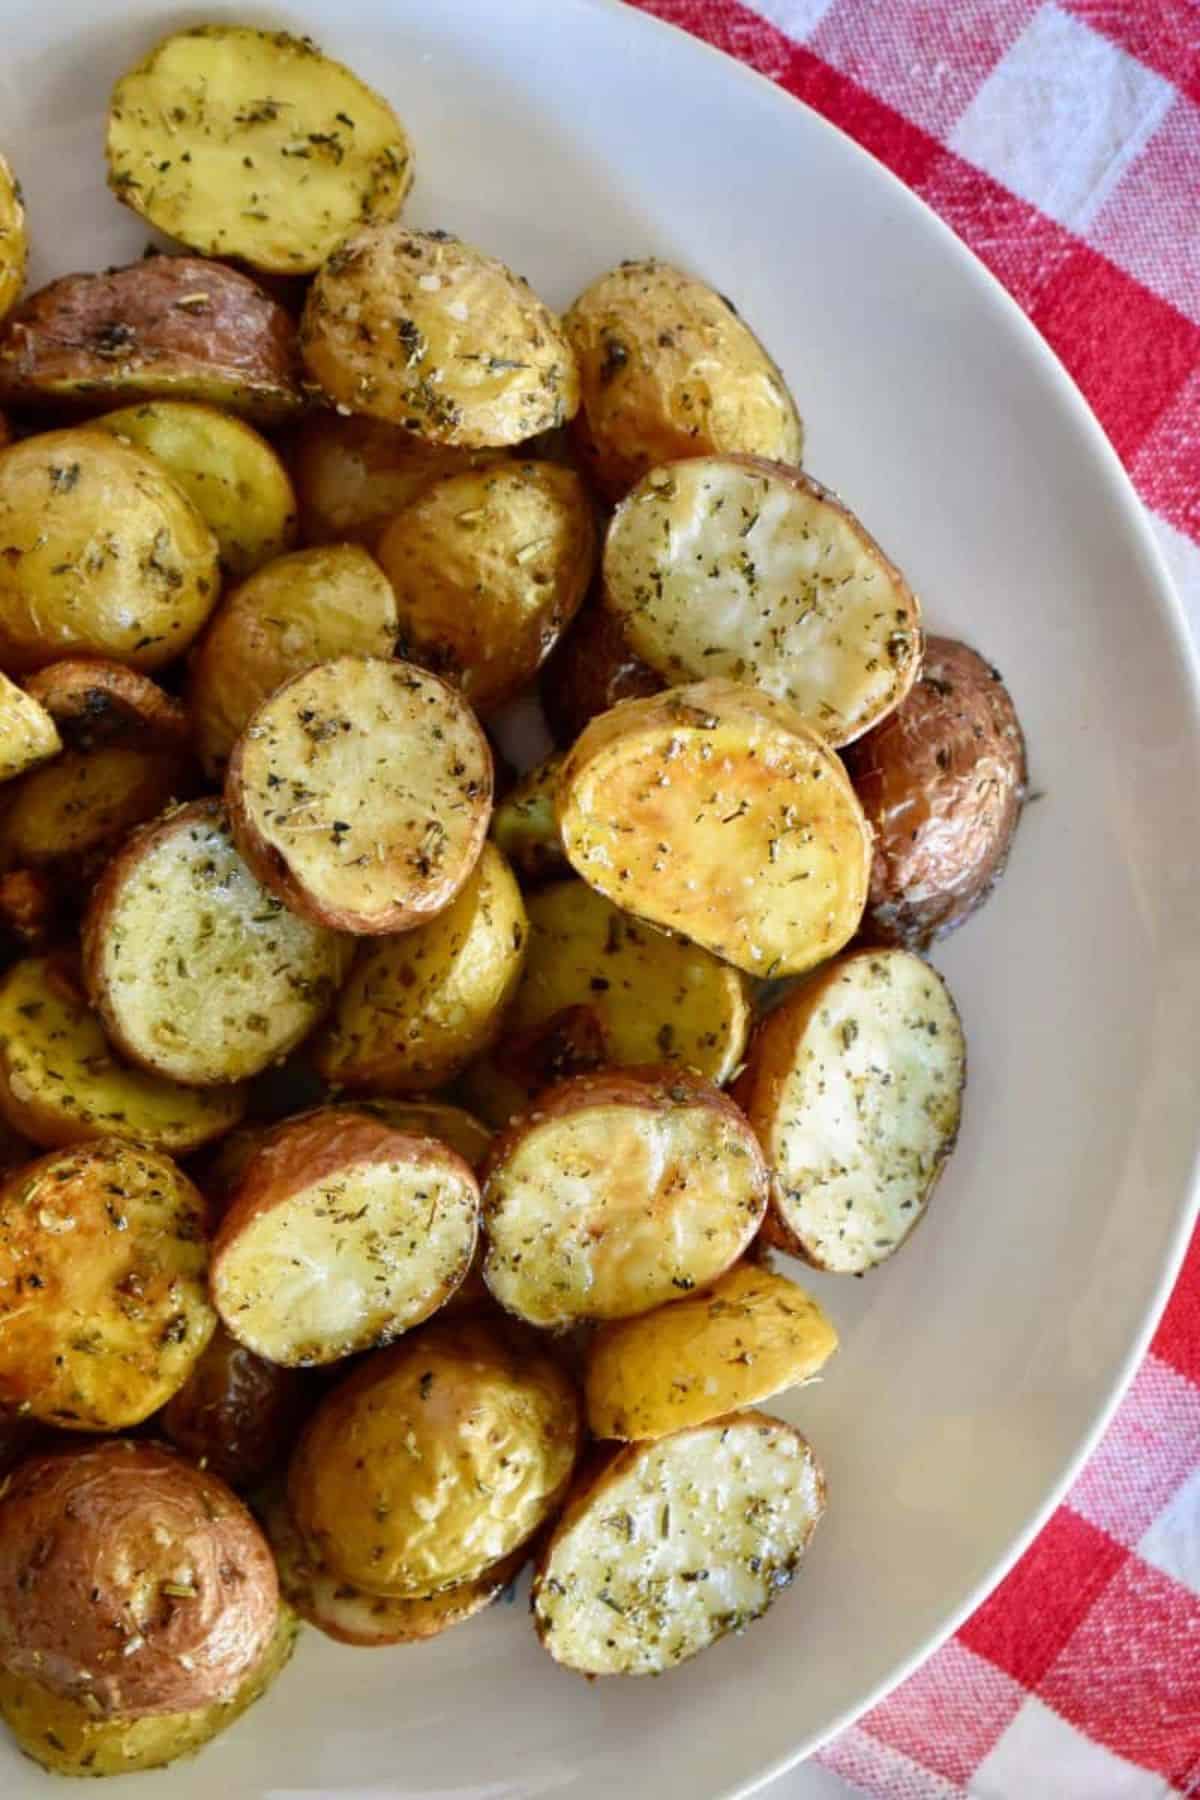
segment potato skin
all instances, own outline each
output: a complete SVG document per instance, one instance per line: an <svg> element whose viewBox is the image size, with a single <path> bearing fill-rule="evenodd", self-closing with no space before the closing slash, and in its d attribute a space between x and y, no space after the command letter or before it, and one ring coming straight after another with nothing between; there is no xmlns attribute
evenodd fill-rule
<svg viewBox="0 0 1200 1800"><path fill-rule="evenodd" d="M101 1714L129 1718L194 1709L221 1700L249 1674L266 1650L275 1629L279 1602L275 1567L265 1540L245 1507L217 1476L196 1469L164 1447L146 1441L112 1440L32 1457L11 1477L0 1505L0 1663L14 1674L33 1676L53 1693L77 1700L90 1693Z"/></svg>
<svg viewBox="0 0 1200 1800"><path fill-rule="evenodd" d="M65 742L74 749L85 751L114 746L187 750L191 728L185 706L144 674L121 663L102 658L74 657L48 664L28 677L24 688L49 712Z"/></svg>
<svg viewBox="0 0 1200 1800"><path fill-rule="evenodd" d="M161 747L137 748L114 744L87 750L67 750L13 786L0 823L0 862L51 871L60 882L86 888L110 853L138 826L158 815L168 803L194 791L195 773L183 754Z"/></svg>
<svg viewBox="0 0 1200 1800"><path fill-rule="evenodd" d="M71 429L29 437L0 452L0 664L18 674L76 654L106 656L149 671L182 655L215 605L219 590L216 541L192 504L152 457L101 432Z"/></svg>
<svg viewBox="0 0 1200 1800"><path fill-rule="evenodd" d="M161 1427L166 1436L186 1457L211 1469L235 1489L248 1489L258 1484L283 1457L303 1417L307 1388L299 1373L268 1362L238 1342L219 1324L184 1385L173 1395L162 1412Z"/></svg>
<svg viewBox="0 0 1200 1800"><path fill-rule="evenodd" d="M532 1337L498 1319L472 1314L432 1323L364 1363L322 1403L300 1440L289 1471L288 1494L295 1523L332 1573L367 1591L398 1598L418 1598L472 1579L528 1541L559 1501L575 1464L580 1432L578 1397L560 1366Z"/></svg>
<svg viewBox="0 0 1200 1800"><path fill-rule="evenodd" d="M392 423L434 443L480 448L516 444L564 423L577 409L579 390L575 359L556 319L524 282L496 259L443 231L416 232L390 224L370 226L348 238L326 262L310 289L300 330L301 351L309 373L336 404Z"/></svg>
<svg viewBox="0 0 1200 1800"><path fill-rule="evenodd" d="M956 928L983 902L1002 873L1027 791L1025 742L1013 703L998 672L968 646L949 638L929 637L921 677L899 709L846 752L846 765L875 837L870 887L862 934L866 941L919 949Z"/></svg>
<svg viewBox="0 0 1200 1800"><path fill-rule="evenodd" d="M646 697L663 691L664 681L630 649L619 621L601 605L592 602L583 609L542 670L540 692L548 723L557 745L568 750L591 721L623 700Z"/></svg>
<svg viewBox="0 0 1200 1800"><path fill-rule="evenodd" d="M105 273L64 275L27 297L0 330L0 396L5 404L24 407L76 405L93 411L157 398L208 402L266 425L282 423L302 407L294 325L288 313L249 277L222 264L195 257L163 255Z"/></svg>
<svg viewBox="0 0 1200 1800"><path fill-rule="evenodd" d="M445 476L490 466L510 455L504 447L473 450L431 443L383 421L318 409L299 428L290 452L291 471L299 502L303 540L311 545L356 541L371 549L389 520L435 480Z"/></svg>
<svg viewBox="0 0 1200 1800"><path fill-rule="evenodd" d="M738 451L786 463L799 463L802 450L802 425L780 371L729 302L698 279L653 258L625 262L592 283L571 305L562 323L580 366L581 407L573 431L575 446L587 472L605 497L618 500L650 467L682 457Z"/></svg>

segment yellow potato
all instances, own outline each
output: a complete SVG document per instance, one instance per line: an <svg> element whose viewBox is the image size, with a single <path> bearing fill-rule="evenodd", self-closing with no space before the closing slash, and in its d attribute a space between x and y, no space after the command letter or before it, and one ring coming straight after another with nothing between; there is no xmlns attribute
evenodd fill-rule
<svg viewBox="0 0 1200 1800"><path fill-rule="evenodd" d="M385 527L374 549L397 594L401 653L456 682L479 711L493 709L528 685L583 601L595 561L595 534L590 500L576 472L549 462L510 461L491 468L446 476L430 484Z"/></svg>
<svg viewBox="0 0 1200 1800"><path fill-rule="evenodd" d="M297 275L317 269L356 223L397 214L412 182L411 155L405 131L387 103L343 65L321 55L309 38L214 23L169 36L116 84L109 109L107 147L110 186L121 200L167 234L203 254L235 258L263 271Z"/></svg>
<svg viewBox="0 0 1200 1800"><path fill-rule="evenodd" d="M442 231L415 232L392 224L368 226L346 239L324 265L310 288L300 331L301 352L310 374L335 404L392 423L435 443L480 448L520 443L572 417L579 402L575 360L557 320L523 281L495 258Z"/></svg>
<svg viewBox="0 0 1200 1800"><path fill-rule="evenodd" d="M52 717L38 701L0 672L0 782L10 780L57 754L62 748L61 739Z"/></svg>
<svg viewBox="0 0 1200 1800"><path fill-rule="evenodd" d="M386 657L393 654L398 627L395 599L388 580L365 549L349 543L298 551L268 563L225 598L194 653L190 679L190 698L198 753L207 772L215 777L223 769L234 743L254 712L283 682L314 664L345 654Z"/></svg>
<svg viewBox="0 0 1200 1800"><path fill-rule="evenodd" d="M216 536L222 567L228 579L240 580L290 548L296 536L296 499L286 469L271 445L248 424L207 405L184 401L159 400L120 409L95 420L96 426L135 444L160 460Z"/></svg>
<svg viewBox="0 0 1200 1800"><path fill-rule="evenodd" d="M320 1074L334 1086L370 1087L382 1093L436 1089L457 1074L495 1038L520 975L527 932L525 911L518 887L501 852L487 842L473 872L450 906L425 925L363 946L313 1058Z"/></svg>
<svg viewBox="0 0 1200 1800"><path fill-rule="evenodd" d="M388 521L436 478L492 464L510 454L506 449L471 450L430 443L395 426L371 419L323 410L312 413L298 431L290 456L292 476L298 496L303 537L310 545L355 540L371 547Z"/></svg>
<svg viewBox="0 0 1200 1800"><path fill-rule="evenodd" d="M0 859L10 865L60 870L66 879L89 878L98 862L136 826L155 816L190 783L186 759L168 750L112 746L86 750L67 750L12 788L0 824Z"/></svg>
<svg viewBox="0 0 1200 1800"><path fill-rule="evenodd" d="M621 703L589 724L568 757L559 786L559 823L567 855L575 870L609 899L654 923L679 932L750 974L768 978L803 972L841 949L859 926L867 896L873 840L842 762L784 701L726 680L712 680Z"/></svg>
<svg viewBox="0 0 1200 1800"><path fill-rule="evenodd" d="M470 1315L426 1326L362 1365L326 1398L301 1437L289 1472L288 1491L292 1515L303 1537L332 1574L368 1592L395 1598L420 1598L475 1578L528 1541L557 1504L573 1468L580 1440L577 1395L559 1364L515 1327Z"/></svg>
<svg viewBox="0 0 1200 1800"><path fill-rule="evenodd" d="M74 653L103 655L149 671L183 654L215 605L220 590L216 539L191 502L156 459L97 430L61 430L30 437L0 452L0 664L12 672L31 670Z"/></svg>
<svg viewBox="0 0 1200 1800"><path fill-rule="evenodd" d="M523 775L496 805L491 824L491 836L522 880L533 884L570 872L558 828L555 805L558 780L564 758L556 753Z"/></svg>
<svg viewBox="0 0 1200 1800"><path fill-rule="evenodd" d="M585 1390L589 1427L598 1438L641 1440L657 1438L757 1403L786 1388L813 1379L837 1346L837 1334L819 1305L795 1283L765 1268L742 1262L705 1290L637 1318L603 1326L587 1346Z"/></svg>
<svg viewBox="0 0 1200 1800"><path fill-rule="evenodd" d="M25 215L20 188L6 159L0 154L0 319L8 313L19 297L25 280L27 256L27 239Z"/></svg>

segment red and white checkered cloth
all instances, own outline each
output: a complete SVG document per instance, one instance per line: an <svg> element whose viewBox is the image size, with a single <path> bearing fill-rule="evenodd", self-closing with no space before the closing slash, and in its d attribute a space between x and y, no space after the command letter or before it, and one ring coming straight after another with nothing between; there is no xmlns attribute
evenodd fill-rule
<svg viewBox="0 0 1200 1800"><path fill-rule="evenodd" d="M1134 479L1200 639L1200 0L753 0L633 0L768 75L860 141L940 213L1014 294L1078 382ZM1200 1232L1153 1345L1102 1445L1033 1547L955 1638L880 1705L825 1749L819 1760L863 1792L899 1800L1152 1800L1200 1793Z"/></svg>

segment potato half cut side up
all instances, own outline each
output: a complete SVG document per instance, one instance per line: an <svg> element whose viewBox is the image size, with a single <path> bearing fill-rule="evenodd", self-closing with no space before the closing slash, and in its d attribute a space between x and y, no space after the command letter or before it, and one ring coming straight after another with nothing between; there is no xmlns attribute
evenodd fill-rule
<svg viewBox="0 0 1200 1800"><path fill-rule="evenodd" d="M589 1427L601 1439L650 1440L758 1403L783 1390L814 1379L837 1346L837 1334L819 1304L797 1284L769 1268L748 1261L734 1267L705 1290L638 1317L600 1327L586 1350L586 1399Z"/></svg>
<svg viewBox="0 0 1200 1800"><path fill-rule="evenodd" d="M855 739L904 699L918 670L921 646L918 602L902 576L843 503L798 469L747 457L696 457L653 469L621 503L608 530L604 553L604 604L616 615L632 651L672 684L723 676L744 682L791 703L804 721L835 747Z"/></svg>
<svg viewBox="0 0 1200 1800"><path fill-rule="evenodd" d="M672 1668L761 1616L793 1578L824 1508L824 1478L810 1446L795 1428L765 1413L736 1413L649 1443L621 1447L575 1491L538 1559L531 1598L538 1637L556 1661L584 1675L651 1675Z"/></svg>
<svg viewBox="0 0 1200 1800"><path fill-rule="evenodd" d="M767 977L801 973L841 949L859 926L867 893L872 837L840 760L785 702L727 680L711 680L622 703L591 722L568 756L559 785L559 822L566 854L576 871L616 905L659 925L674 929L751 974Z"/></svg>
<svg viewBox="0 0 1200 1800"><path fill-rule="evenodd" d="M479 1577L530 1540L561 1500L575 1464L581 1429L577 1394L559 1362L537 1338L510 1321L475 1313L433 1322L360 1366L325 1398L300 1439L289 1469L288 1494L295 1525L330 1573L355 1586L387 1597L420 1599Z"/></svg>
<svg viewBox="0 0 1200 1800"><path fill-rule="evenodd" d="M83 924L85 978L91 995L116 1046L139 1064L180 1082L201 1086L245 1079L292 1050L326 1011L349 965L351 947L345 939L295 916L257 881L233 844L220 802L203 799L170 812L133 835L106 868L91 897Z"/></svg>
<svg viewBox="0 0 1200 1800"><path fill-rule="evenodd" d="M565 1326L580 1320L628 1317L683 1295L715 1279L743 1253L760 1226L766 1203L766 1169L755 1137L735 1105L710 1083L681 1070L656 1067L576 1076L544 1092L497 1140L485 1165L484 1220L487 1242L484 1279L500 1304L539 1327Z"/></svg>
<svg viewBox="0 0 1200 1800"><path fill-rule="evenodd" d="M466 701L439 678L408 663L346 656L311 669L287 682L259 707L234 747L225 788L235 842L251 868L294 912L316 924L363 935L395 932L420 924L446 907L468 879L482 848L491 812L492 764L488 743Z"/></svg>
<svg viewBox="0 0 1200 1800"><path fill-rule="evenodd" d="M186 1380L213 1332L216 1320L208 1301L205 1200L191 1182L163 1154L110 1138L47 1155L10 1175L0 1189L0 1404L27 1410L47 1423L83 1430L119 1430L139 1423L171 1397Z"/></svg>
<svg viewBox="0 0 1200 1800"><path fill-rule="evenodd" d="M0 1115L35 1144L50 1149L103 1137L129 1138L179 1156L188 1154L233 1129L245 1111L245 1091L238 1086L186 1087L120 1061L86 997L77 958L61 952L20 960L0 978Z"/></svg>
<svg viewBox="0 0 1200 1800"><path fill-rule="evenodd" d="M855 952L829 964L788 996L758 1027L736 1093L763 1146L771 1172L771 1201L763 1232L768 1241L834 1273L861 1273L892 1255L918 1222L958 1134L966 1069L965 1045L957 1009L945 982L929 964L906 950L882 949Z"/></svg>
<svg viewBox="0 0 1200 1800"><path fill-rule="evenodd" d="M212 1284L213 1301L230 1333L257 1353L286 1367L322 1364L387 1343L433 1313L460 1285L472 1262L478 1229L479 1189L475 1176L460 1155L432 1137L410 1137L369 1116L344 1108L326 1108L283 1122L251 1152L213 1245Z"/></svg>
<svg viewBox="0 0 1200 1800"><path fill-rule="evenodd" d="M63 746L52 716L39 700L19 687L4 674L0 672L0 782L8 781L56 755Z"/></svg>

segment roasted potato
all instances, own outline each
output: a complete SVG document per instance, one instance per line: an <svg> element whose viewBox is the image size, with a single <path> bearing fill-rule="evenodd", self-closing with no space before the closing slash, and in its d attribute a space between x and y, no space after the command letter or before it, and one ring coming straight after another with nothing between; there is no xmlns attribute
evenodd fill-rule
<svg viewBox="0 0 1200 1800"><path fill-rule="evenodd" d="M370 935L406 930L423 923L448 906L466 882L481 852L491 811L492 767L488 743L462 696L437 677L406 662L344 655L291 678L257 709L232 751L224 789L235 843L254 873L300 917L332 929Z"/></svg>
<svg viewBox="0 0 1200 1800"><path fill-rule="evenodd" d="M350 543L299 551L270 562L225 598L192 656L190 698L199 755L210 776L221 774L236 740L256 710L285 681L313 665L344 655L391 657L399 628L394 594L386 577L366 551Z"/></svg>
<svg viewBox="0 0 1200 1800"><path fill-rule="evenodd" d="M109 183L116 196L165 233L205 255L232 257L264 271L291 274L314 272L357 223L396 216L412 183L412 159L406 132L387 103L343 65L322 55L309 38L216 23L170 35L117 83L110 104L107 137Z"/></svg>
<svg viewBox="0 0 1200 1800"><path fill-rule="evenodd" d="M303 538L312 545L353 540L371 547L388 521L436 478L487 466L508 456L506 449L469 450L431 443L391 425L371 419L323 410L313 412L298 430L290 458L292 476L298 497Z"/></svg>
<svg viewBox="0 0 1200 1800"><path fill-rule="evenodd" d="M0 1664L10 1675L34 1678L50 1693L82 1703L94 1717L131 1719L192 1710L226 1700L261 1662L276 1629L279 1609L278 1584L271 1552L251 1515L224 1483L153 1442L113 1440L33 1456L10 1479L0 1503Z"/></svg>
<svg viewBox="0 0 1200 1800"><path fill-rule="evenodd" d="M115 661L75 656L49 664L27 678L25 688L51 716L64 741L74 750L87 751L115 747L186 751L191 727L185 707L146 675Z"/></svg>
<svg viewBox="0 0 1200 1800"><path fill-rule="evenodd" d="M60 897L55 885L42 870L16 869L0 874L0 967L5 966L14 958L49 946L59 921Z"/></svg>
<svg viewBox="0 0 1200 1800"><path fill-rule="evenodd" d="M519 1034L504 1030L492 1054L480 1058L466 1071L456 1087L461 1099L495 1130L502 1130L527 1108L533 1098L544 1089L567 1077L604 1069L614 1060L598 1012L591 1006L575 1004L552 1014L543 1022Z"/></svg>
<svg viewBox="0 0 1200 1800"><path fill-rule="evenodd" d="M206 1210L202 1195L164 1154L111 1137L51 1153L11 1173L0 1187L0 1405L26 1410L47 1423L75 1430L121 1430L139 1423L165 1403L187 1379L216 1326L207 1295Z"/></svg>
<svg viewBox="0 0 1200 1800"><path fill-rule="evenodd" d="M6 782L56 755L63 747L53 719L41 703L0 672L0 782Z"/></svg>
<svg viewBox="0 0 1200 1800"><path fill-rule="evenodd" d="M295 916L258 883L233 844L220 803L208 798L174 810L135 833L106 867L91 896L83 923L84 970L88 990L115 1045L135 1062L170 1079L198 1086L221 1085L257 1074L296 1046L326 1011L348 969L351 951L347 940Z"/></svg>
<svg viewBox="0 0 1200 1800"><path fill-rule="evenodd" d="M288 1502L303 1539L332 1575L370 1593L397 1598L421 1598L475 1579L527 1542L556 1506L571 1476L580 1437L578 1396L556 1360L523 1334L498 1321L471 1315L429 1325L360 1367L325 1399L301 1435L288 1476Z"/></svg>
<svg viewBox="0 0 1200 1800"><path fill-rule="evenodd" d="M548 1090L495 1141L484 1169L485 1282L500 1304L533 1324L551 1328L584 1321L630 1317L712 1282L745 1251L761 1224L767 1201L767 1172L756 1139L736 1106L712 1084L680 1069L658 1068L579 1075Z"/></svg>
<svg viewBox="0 0 1200 1800"><path fill-rule="evenodd" d="M0 1113L13 1128L42 1148L50 1149L112 1136L131 1139L177 1155L187 1154L235 1127L246 1106L243 1091L233 1086L191 1089L121 1063L113 1053L97 1018L87 1005L75 957L63 954L25 959L8 970L0 981Z"/></svg>
<svg viewBox="0 0 1200 1800"><path fill-rule="evenodd" d="M567 1007L588 1006L597 1014L613 1064L679 1063L722 1085L741 1063L752 1018L748 986L741 974L698 946L653 929L630 917L585 882L570 879L547 887L528 897L529 941L524 973L506 1021L506 1035L530 1032Z"/></svg>
<svg viewBox="0 0 1200 1800"><path fill-rule="evenodd" d="M782 1390L814 1379L837 1346L837 1334L820 1305L795 1283L769 1269L742 1262L705 1290L638 1317L602 1326L585 1349L587 1417L590 1429L600 1439L648 1440L709 1422L722 1414L756 1404Z"/></svg>
<svg viewBox="0 0 1200 1800"><path fill-rule="evenodd" d="M558 828L555 801L563 757L557 753L525 773L496 805L491 824L491 835L522 881L532 885L570 873Z"/></svg>
<svg viewBox="0 0 1200 1800"><path fill-rule="evenodd" d="M25 408L44 406L98 409L164 399L203 401L269 426L295 415L302 403L294 324L288 312L247 276L224 265L192 257L156 256L106 273L65 275L27 297L0 329L0 399Z"/></svg>
<svg viewBox="0 0 1200 1800"><path fill-rule="evenodd" d="M95 430L64 430L30 437L0 452L0 664L14 672L29 671L71 654L108 656L137 668L154 669L182 655L216 603L219 587L216 541L197 511L159 463L141 451Z"/></svg>
<svg viewBox="0 0 1200 1800"><path fill-rule="evenodd" d="M133 1718L100 1714L86 1700L56 1695L34 1677L12 1674L0 1667L0 1714L23 1752L55 1774L85 1777L115 1776L156 1769L199 1750L236 1721L266 1691L291 1657L298 1633L298 1619L289 1607L279 1606L276 1628L261 1658L229 1695L207 1706L182 1712L154 1713Z"/></svg>
<svg viewBox="0 0 1200 1800"><path fill-rule="evenodd" d="M912 686L920 661L919 605L903 577L844 504L800 470L745 456L699 456L650 470L619 505L607 532L603 566L604 602L633 652L671 684L722 676L744 682L791 703L803 721L835 747L852 741L896 707Z"/></svg>
<svg viewBox="0 0 1200 1800"><path fill-rule="evenodd" d="M498 1032L520 976L528 931L521 893L501 852L487 842L470 876L451 904L425 925L363 945L312 1058L319 1072L330 1084L391 1092L428 1091L442 1086L489 1046Z"/></svg>
<svg viewBox="0 0 1200 1800"><path fill-rule="evenodd" d="M1027 789L1026 747L1013 702L998 672L966 644L933 636L928 641L921 678L899 709L847 753L847 766L874 835L874 854L863 934L870 941L919 949L955 928L984 901L1003 872Z"/></svg>
<svg viewBox="0 0 1200 1800"><path fill-rule="evenodd" d="M564 749L570 748L593 718L626 699L641 698L660 692L664 685L660 677L633 653L615 616L599 605L589 604L584 608L543 669L540 684L541 697L548 724L556 742Z"/></svg>
<svg viewBox="0 0 1200 1800"><path fill-rule="evenodd" d="M595 557L595 533L590 502L578 474L551 462L514 461L447 476L432 482L385 526L374 550L395 591L400 622L399 651L459 685L478 711L486 713L526 688L581 604L590 581Z"/></svg>
<svg viewBox="0 0 1200 1800"><path fill-rule="evenodd" d="M359 1111L325 1107L276 1126L250 1155L222 1220L213 1248L211 1286L214 1303L229 1333L256 1353L284 1366L315 1366L388 1343L435 1311L465 1278L475 1252L480 1188L466 1161L433 1137L410 1137Z"/></svg>
<svg viewBox="0 0 1200 1800"><path fill-rule="evenodd" d="M298 1614L330 1638L359 1648L379 1648L425 1641L484 1610L510 1586L528 1558L525 1548L518 1549L474 1578L426 1597L392 1598L374 1595L330 1574L310 1545L306 1545L292 1521L286 1499L280 1494L267 1506L264 1524L275 1556L282 1594Z"/></svg>
<svg viewBox="0 0 1200 1800"><path fill-rule="evenodd" d="M958 1135L965 1075L965 1048L957 1008L942 978L922 959L902 949L857 950L831 963L790 993L759 1025L736 1093L761 1142L771 1173L771 1200L764 1232L767 1241L831 1272L859 1274L890 1256L916 1224Z"/></svg>
<svg viewBox="0 0 1200 1800"><path fill-rule="evenodd" d="M289 476L277 452L251 426L212 407L188 401L159 400L119 409L95 421L95 425L135 444L160 461L214 532L225 577L239 581L292 546L297 532L297 503Z"/></svg>
<svg viewBox="0 0 1200 1800"><path fill-rule="evenodd" d="M364 227L340 245L317 275L308 296L300 332L301 351L309 373L336 405L393 423L433 443L482 448L520 443L574 416L580 390L575 359L557 320L523 281L496 259L442 231L409 231L394 223Z"/></svg>
<svg viewBox="0 0 1200 1800"><path fill-rule="evenodd" d="M0 154L0 319L9 312L18 300L25 280L27 257L27 240L25 215L20 188L6 159Z"/></svg>
<svg viewBox="0 0 1200 1800"><path fill-rule="evenodd" d="M266 1361L244 1346L219 1325L184 1383L162 1410L161 1427L167 1438L195 1463L212 1470L237 1490L256 1486L285 1455L303 1417L307 1392L304 1378L296 1372Z"/></svg>
<svg viewBox="0 0 1200 1800"><path fill-rule="evenodd" d="M563 318L563 329L578 361L581 403L574 429L575 446L587 471L606 498L619 499L650 467L679 458L737 452L797 464L802 454L802 425L781 373L729 301L697 279L653 258L625 262L584 289Z"/></svg>
<svg viewBox="0 0 1200 1800"><path fill-rule="evenodd" d="M568 858L578 873L619 906L684 935L750 974L766 977L800 973L838 951L858 929L866 898L871 852L870 831L841 762L784 701L725 680L713 680L622 703L591 723L568 756L559 785L559 824Z"/></svg>
<svg viewBox="0 0 1200 1800"><path fill-rule="evenodd" d="M0 864L50 871L58 880L85 888L106 857L135 827L159 814L169 802L194 791L194 774L185 756L162 748L135 748L116 745L87 751L68 750L12 786L0 807Z"/></svg>
<svg viewBox="0 0 1200 1800"><path fill-rule="evenodd" d="M792 1579L824 1508L824 1478L809 1444L793 1427L762 1412L734 1413L650 1443L623 1446L576 1489L537 1560L532 1597L535 1626L546 1649L562 1665L588 1675L656 1675L694 1656L731 1631L737 1632L762 1615Z"/></svg>

